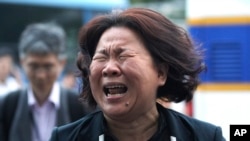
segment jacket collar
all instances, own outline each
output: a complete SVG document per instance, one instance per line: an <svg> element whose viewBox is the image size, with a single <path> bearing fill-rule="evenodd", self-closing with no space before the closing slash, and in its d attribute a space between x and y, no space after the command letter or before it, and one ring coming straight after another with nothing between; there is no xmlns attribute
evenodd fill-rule
<svg viewBox="0 0 250 141"><path fill-rule="evenodd" d="M87 124L81 125L81 130L79 131L79 135L76 140L79 141L87 140L90 141L97 141L99 140L99 136L104 134L104 120L103 112L99 111L93 114L95 114L93 117L92 114L88 116L83 119L86 120L81 123L89 123ZM90 116L92 116L92 119L87 117Z"/></svg>
<svg viewBox="0 0 250 141"><path fill-rule="evenodd" d="M167 124L168 124L168 128L170 131L171 141L194 141L194 137L193 137L192 133L188 127L190 124L186 123L188 121L184 121L179 115L181 113L178 113L170 109L165 109L162 107L160 107L161 110L159 111L163 110L165 115Z"/></svg>
<svg viewBox="0 0 250 141"><path fill-rule="evenodd" d="M181 118L180 119L179 113L169 109L166 109L159 105L157 105L158 109L158 110L165 121L164 121L169 131L170 137L170 141L194 141L194 137L192 135L192 131L188 128L189 123L188 123ZM90 141L97 141L99 140L99 136L103 135L106 131L106 126L104 121L104 117L102 112L98 112L91 118L85 118L86 120L90 120L88 121L84 121L84 123L89 122L89 123L85 125L81 125L81 128L79 132L80 132L78 138L77 136L77 141L87 140Z"/></svg>
<svg viewBox="0 0 250 141"><path fill-rule="evenodd" d="M27 94L27 90L20 90L20 96L18 100L18 103L15 115L14 116L10 131L9 138L10 141L15 141L20 140L31 141L31 131L30 126L31 128L31 123L30 112L28 106Z"/></svg>

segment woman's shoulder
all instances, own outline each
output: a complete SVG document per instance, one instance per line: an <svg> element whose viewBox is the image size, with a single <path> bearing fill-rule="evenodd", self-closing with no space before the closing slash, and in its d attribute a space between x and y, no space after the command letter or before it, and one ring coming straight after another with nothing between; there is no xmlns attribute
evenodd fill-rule
<svg viewBox="0 0 250 141"><path fill-rule="evenodd" d="M224 141L223 134L222 136L222 131L220 127L211 123L194 118L178 112L170 109L166 109L165 112L167 120L167 122L169 125L170 129L171 129L173 134L177 135L182 137L184 134L188 134L194 138L199 139L197 140L202 139Z"/></svg>
<svg viewBox="0 0 250 141"><path fill-rule="evenodd" d="M200 127L209 128L216 128L217 126L211 123L197 119L184 114L173 110L172 109L168 109L167 112L169 116L170 119L172 120L176 120L182 123L184 122L185 124L194 128L196 128L196 126L200 128Z"/></svg>
<svg viewBox="0 0 250 141"><path fill-rule="evenodd" d="M80 127L81 129L81 127L86 125L89 124L90 121L93 120L94 117L99 116L100 116L101 112L102 111L98 111L91 113L76 121L62 126L58 127L58 130L63 130L61 131L69 129L71 130L72 129L76 129L74 128Z"/></svg>
<svg viewBox="0 0 250 141"><path fill-rule="evenodd" d="M52 136L50 140L51 141L72 141L76 139L81 132L82 134L82 130L89 129L84 127L92 127L95 122L96 118L102 116L101 111L97 111L92 113L91 113L76 121L62 126L56 127L53 131Z"/></svg>

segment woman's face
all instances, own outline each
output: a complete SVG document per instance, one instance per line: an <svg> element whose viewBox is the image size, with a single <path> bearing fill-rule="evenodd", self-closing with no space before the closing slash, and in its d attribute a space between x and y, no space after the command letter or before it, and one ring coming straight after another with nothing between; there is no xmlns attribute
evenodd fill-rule
<svg viewBox="0 0 250 141"><path fill-rule="evenodd" d="M125 27L112 27L104 32L101 37L97 45L97 47L90 66L90 77L89 77L91 89L93 94L93 96L105 115L114 118L125 118L129 116L134 116L144 114L156 106L155 105L157 88L165 83L166 79L166 74L164 70L161 70L154 65L153 60L150 54L146 49L144 45L137 34L131 30Z"/></svg>

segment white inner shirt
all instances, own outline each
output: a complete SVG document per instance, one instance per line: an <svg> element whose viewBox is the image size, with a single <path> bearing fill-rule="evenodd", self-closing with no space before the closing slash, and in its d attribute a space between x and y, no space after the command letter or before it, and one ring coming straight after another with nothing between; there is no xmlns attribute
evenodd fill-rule
<svg viewBox="0 0 250 141"><path fill-rule="evenodd" d="M28 89L28 103L31 110L32 115L33 119L32 126L32 141L48 141L51 136L52 131L56 124L57 112L58 107L59 109L60 101L60 87L58 82L54 83L52 90L48 98L43 105L40 106L35 98L34 94L31 88Z"/></svg>

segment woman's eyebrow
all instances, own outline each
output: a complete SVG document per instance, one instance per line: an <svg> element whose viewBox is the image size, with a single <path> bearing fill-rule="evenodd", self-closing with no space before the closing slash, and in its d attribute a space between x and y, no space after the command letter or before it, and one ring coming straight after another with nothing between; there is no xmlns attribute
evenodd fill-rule
<svg viewBox="0 0 250 141"><path fill-rule="evenodd" d="M106 49L100 49L102 50L97 50L96 53L107 55L108 55L108 53Z"/></svg>
<svg viewBox="0 0 250 141"><path fill-rule="evenodd" d="M127 49L121 48L116 48L112 51L116 54L119 54L125 51ZM99 50L95 53L105 54L103 55L108 55L109 53L108 54L108 49L100 49L102 50Z"/></svg>
<svg viewBox="0 0 250 141"><path fill-rule="evenodd" d="M125 51L127 49L121 48L118 48L114 49L114 52L117 54L119 54Z"/></svg>

